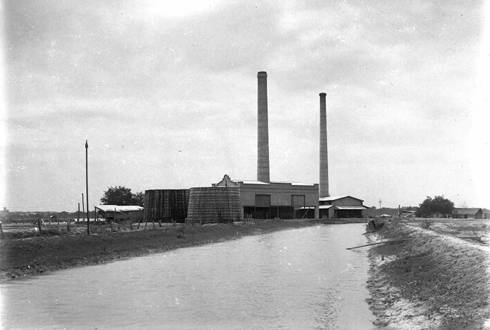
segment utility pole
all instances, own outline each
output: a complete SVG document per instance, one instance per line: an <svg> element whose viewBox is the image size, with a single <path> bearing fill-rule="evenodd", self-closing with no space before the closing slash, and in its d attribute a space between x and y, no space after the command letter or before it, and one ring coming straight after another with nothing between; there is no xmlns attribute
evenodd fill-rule
<svg viewBox="0 0 490 330"><path fill-rule="evenodd" d="M86 201L87 219L87 235L91 234L90 233L89 220L89 207L88 184L88 141L86 140L85 146L85 150L86 168Z"/></svg>
<svg viewBox="0 0 490 330"><path fill-rule="evenodd" d="M381 209L382 204L382 200L380 198L379 200L379 208Z"/></svg>
<svg viewBox="0 0 490 330"><path fill-rule="evenodd" d="M85 208L84 204L85 206L84 197L84 193L81 194L82 198L82 221L85 216Z"/></svg>

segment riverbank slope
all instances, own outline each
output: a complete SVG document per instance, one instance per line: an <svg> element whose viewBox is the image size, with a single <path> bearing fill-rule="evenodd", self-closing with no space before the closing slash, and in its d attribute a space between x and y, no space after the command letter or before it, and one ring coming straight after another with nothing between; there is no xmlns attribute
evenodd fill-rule
<svg viewBox="0 0 490 330"><path fill-rule="evenodd" d="M375 326L401 329L424 328L459 329L484 329L490 317L489 299L490 295L489 286L489 256L490 250L488 246L468 241L443 233L421 228L413 224L388 225L373 239L378 240L382 239L397 240L395 243L376 246L370 249L369 256L371 262L368 285L371 297L368 302L373 313L377 318Z"/></svg>
<svg viewBox="0 0 490 330"><path fill-rule="evenodd" d="M194 246L239 238L244 236L261 234L281 230L305 227L325 223L320 221L310 220L265 220L267 221L248 222L229 224L197 225L193 226L180 224L149 230L99 233L88 236L83 234L71 235L39 236L17 239L6 239L0 240L0 281L3 282L11 279L36 275L51 271L77 266L96 264L107 262L119 259L166 251L184 247Z"/></svg>

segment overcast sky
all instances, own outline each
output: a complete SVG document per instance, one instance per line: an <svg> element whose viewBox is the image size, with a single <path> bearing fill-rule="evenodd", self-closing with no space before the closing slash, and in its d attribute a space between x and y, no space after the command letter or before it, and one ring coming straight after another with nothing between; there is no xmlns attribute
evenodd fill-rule
<svg viewBox="0 0 490 330"><path fill-rule="evenodd" d="M90 204L98 203L107 186L124 185L136 192L154 188L184 188L209 185L220 180L225 173L236 179L256 179L257 109L257 71L268 71L270 161L271 181L318 182L319 92L327 92L330 193L334 195L349 194L364 199L366 205L386 206L417 205L428 195L442 194L459 205L490 207L487 155L490 151L487 137L486 94L488 67L485 9L481 1L280 1L268 2L215 0L143 1L12 0L3 3L4 28L2 73L4 77L2 124L5 128L2 141L4 186L0 202L12 210L75 210L85 188L84 142L89 140Z"/></svg>

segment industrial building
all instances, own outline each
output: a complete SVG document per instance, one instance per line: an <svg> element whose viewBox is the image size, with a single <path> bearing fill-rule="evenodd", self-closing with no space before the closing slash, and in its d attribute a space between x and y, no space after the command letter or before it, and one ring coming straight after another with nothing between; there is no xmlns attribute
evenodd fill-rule
<svg viewBox="0 0 490 330"><path fill-rule="evenodd" d="M280 218L284 219L293 218L333 218L362 217L365 207L362 200L351 196L331 197L329 191L326 98L326 93L320 93L320 135L319 184L305 184L286 182L270 182L269 152L268 113L267 73L262 71L257 73L257 180L233 180L226 174L221 181L209 187L198 187L192 188L185 193L177 200L163 190L145 192L145 220L164 219L184 219L190 223L227 222L236 221L246 218L267 219Z"/></svg>
<svg viewBox="0 0 490 330"><path fill-rule="evenodd" d="M319 190L318 211L319 218L360 218L365 216L363 211L368 208L362 204L364 200L350 196L330 196L329 190L328 169L327 117L326 114L326 93L320 93L320 139L319 143L320 147Z"/></svg>
<svg viewBox="0 0 490 330"><path fill-rule="evenodd" d="M318 202L318 184L310 184L279 182L247 181L232 181L228 175L225 175L221 181L212 185L215 187L234 187L238 188L242 214L244 218L267 219L279 218L283 219L300 218L315 218L315 209Z"/></svg>

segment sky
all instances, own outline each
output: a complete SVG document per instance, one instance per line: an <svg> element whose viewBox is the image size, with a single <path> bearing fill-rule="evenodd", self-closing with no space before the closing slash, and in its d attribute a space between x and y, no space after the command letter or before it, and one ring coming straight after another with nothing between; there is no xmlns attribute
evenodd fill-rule
<svg viewBox="0 0 490 330"><path fill-rule="evenodd" d="M327 92L327 109L330 191L332 195L348 194L364 199L367 206L419 205L427 196L443 195L459 206L490 207L488 159L489 147L488 126L489 47L488 8L483 1L424 0L334 1L257 1L191 0L169 1L131 0L83 1L70 0L2 1L1 80L1 178L0 207L26 211L74 211L85 189L85 139L89 144L89 205L97 204L108 186L127 186L135 193L146 189L209 186L228 174L233 179L256 180L257 144L257 71L268 72L270 173L272 181L317 183L319 174L319 92Z"/></svg>

